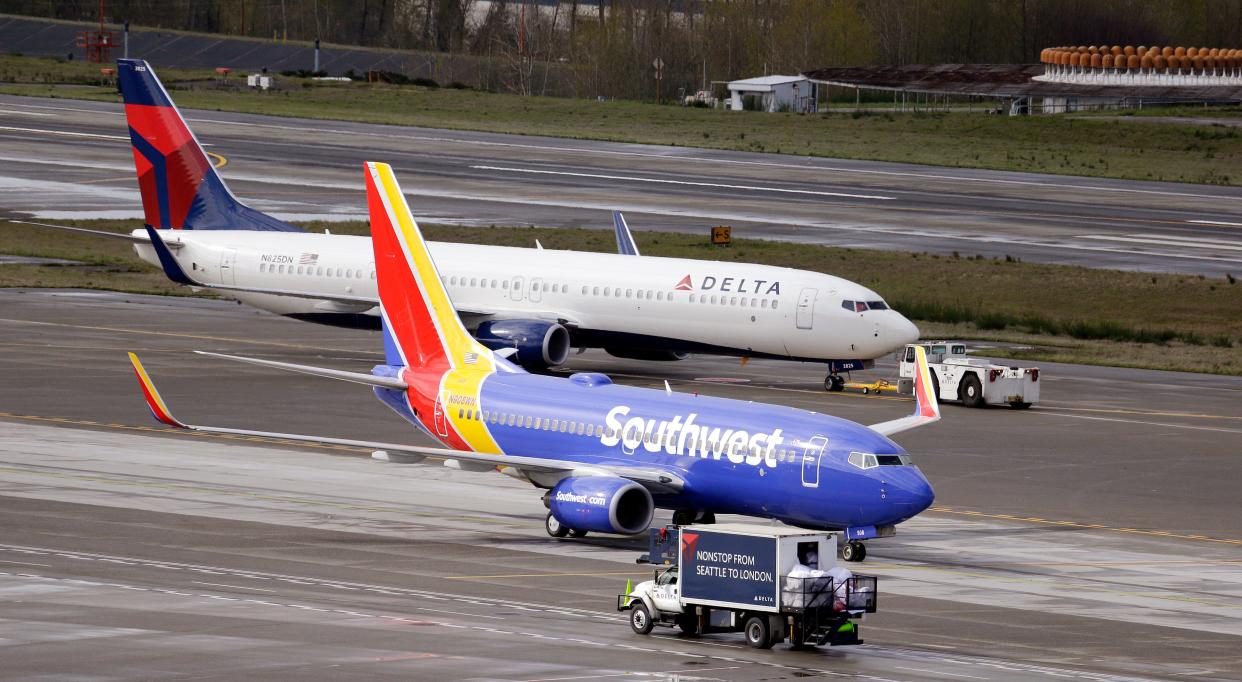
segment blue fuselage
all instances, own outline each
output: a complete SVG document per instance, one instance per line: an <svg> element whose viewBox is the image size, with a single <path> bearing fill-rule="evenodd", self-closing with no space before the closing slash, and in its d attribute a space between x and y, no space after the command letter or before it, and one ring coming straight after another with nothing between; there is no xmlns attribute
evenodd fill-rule
<svg viewBox="0 0 1242 682"><path fill-rule="evenodd" d="M917 515L933 503L934 494L927 480L896 443L862 425L839 418L788 407L616 385L600 374L579 374L567 379L522 373L496 373L485 378L480 386L477 407L448 404L443 418L481 420L502 454L558 459L570 462L652 468L673 473L686 483L680 492L654 495L658 507L776 519L792 525L822 530L893 525ZM401 391L376 388L379 399L427 432L428 424L418 419Z"/></svg>

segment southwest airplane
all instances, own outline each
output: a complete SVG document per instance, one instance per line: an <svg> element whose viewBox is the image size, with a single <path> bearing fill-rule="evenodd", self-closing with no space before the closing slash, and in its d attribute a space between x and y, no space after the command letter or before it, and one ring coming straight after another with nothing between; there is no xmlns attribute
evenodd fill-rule
<svg viewBox="0 0 1242 682"><path fill-rule="evenodd" d="M368 374L209 353L223 358L368 385L382 402L444 446L423 447L188 425L174 418L136 356L129 354L151 413L162 423L180 428L372 448L376 459L404 462L438 459L463 470L499 469L546 491L546 531L555 538L589 532L637 534L649 527L655 508L675 510L675 522L710 521L721 512L773 519L801 527L844 531L850 540L843 554L854 561L866 554L860 540L892 534L893 526L924 511L935 498L927 479L889 435L939 420L938 404L931 396L926 356L918 349L915 414L870 426L789 407L616 385L604 374L580 373L564 378L528 373L473 338L455 312L451 294L388 166L369 162L365 172L386 361ZM152 244L168 258L158 232Z"/></svg>
<svg viewBox="0 0 1242 682"><path fill-rule="evenodd" d="M640 256L623 218L614 214L620 254L607 254L448 243L430 245L459 313L480 342L492 349L509 349L512 360L531 370L563 364L572 348L599 347L618 357L673 361L690 352L824 362L829 364L828 388L841 388L839 373L871 365L870 361L918 339L918 329L868 288L830 275L761 265ZM159 232L184 272L177 282L216 290L256 307L293 318L346 326L379 327L375 269L370 241L367 237L308 233L240 203L223 182L150 66L140 60L118 60L118 69L147 226ZM146 229L127 235L101 234L130 240L143 261L159 264Z"/></svg>

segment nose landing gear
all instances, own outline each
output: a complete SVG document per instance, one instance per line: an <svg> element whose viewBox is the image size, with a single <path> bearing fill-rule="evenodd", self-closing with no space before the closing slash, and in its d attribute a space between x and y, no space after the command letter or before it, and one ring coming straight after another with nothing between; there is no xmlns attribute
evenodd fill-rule
<svg viewBox="0 0 1242 682"><path fill-rule="evenodd" d="M672 523L679 526L697 523L702 524L711 524L715 523L715 518L714 513L695 510L675 510L672 519Z"/></svg>
<svg viewBox="0 0 1242 682"><path fill-rule="evenodd" d="M845 384L845 379L838 374L834 373L829 373L824 381L824 387L826 391L833 392L839 392L844 390Z"/></svg>
<svg viewBox="0 0 1242 682"><path fill-rule="evenodd" d="M866 547L861 541L850 541L841 546L841 556L844 561L849 562L860 562L864 560L866 556Z"/></svg>

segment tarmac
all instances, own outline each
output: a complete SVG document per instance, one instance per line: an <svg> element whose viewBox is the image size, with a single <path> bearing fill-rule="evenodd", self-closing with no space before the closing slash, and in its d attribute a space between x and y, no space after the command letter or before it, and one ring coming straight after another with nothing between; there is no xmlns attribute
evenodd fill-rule
<svg viewBox="0 0 1242 682"><path fill-rule="evenodd" d="M707 234L711 225L732 225L736 236L855 247L994 257L1156 272L1182 272L1217 277L1242 271L1241 188L930 167L916 165L431 129L187 110L183 112L236 194L258 209L295 221L365 218L360 166L369 159L393 163L417 218L464 226L519 225L611 227L611 210L624 210L633 229ZM0 217L35 217L46 220L100 217L140 217L132 154L121 105L111 103L0 96Z"/></svg>
<svg viewBox="0 0 1242 682"><path fill-rule="evenodd" d="M1042 364L1043 402L1026 411L945 406L942 423L898 437L938 490L935 507L871 546L867 561L851 568L880 576L879 612L863 622L864 646L801 651L748 649L736 634L685 638L668 629L637 637L613 606L627 579L643 580L652 569L634 564L643 541L601 536L562 542L544 535L538 491L505 476L463 472L439 466L382 464L355 450L171 432L155 424L142 402L124 352L138 352L176 416L193 423L417 443L419 436L360 387L194 355L191 350L212 350L366 371L380 356L377 334L301 324L227 302L86 291L0 290L0 655L6 679L65 677L100 679L202 676L284 679L373 678L505 680L636 679L783 679L820 676L869 680L1242 679L1242 509L1237 504L1242 378ZM906 414L913 404L903 398L823 393L821 369L813 365L698 357L679 363L644 364L591 352L571 357L571 368L606 371L624 383L661 387L794 405L872 423ZM892 361L855 378L891 376Z"/></svg>

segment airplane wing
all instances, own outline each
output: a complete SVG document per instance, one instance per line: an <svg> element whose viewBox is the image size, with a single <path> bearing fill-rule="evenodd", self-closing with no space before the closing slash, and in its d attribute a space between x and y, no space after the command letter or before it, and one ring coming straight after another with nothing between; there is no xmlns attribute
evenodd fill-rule
<svg viewBox="0 0 1242 682"><path fill-rule="evenodd" d="M916 363L914 392L916 403L914 414L909 416L872 425L868 427L885 437L932 423L940 419L939 401L932 383L925 350L922 346L915 346L916 354Z"/></svg>
<svg viewBox="0 0 1242 682"><path fill-rule="evenodd" d="M603 463L592 464L536 457L491 454L444 448L274 432L216 427L187 424L174 417L136 355L128 353L148 408L159 422L179 429L197 432L252 436L300 442L353 447L372 450L372 459L397 463L417 463L426 460L441 461L465 470L477 471L492 470L498 467L510 467L528 475L546 480L573 476L612 475L634 481L655 492L664 493L681 491L685 482L677 473L659 468ZM389 388L404 388L405 384L397 379L212 353L203 354L311 374Z"/></svg>
<svg viewBox="0 0 1242 682"><path fill-rule="evenodd" d="M76 227L10 219L9 223L49 228L65 231L123 240L133 243L149 243L148 239L131 235L127 233L122 233ZM167 246L172 249L177 249L181 248L181 244L175 243Z"/></svg>
<svg viewBox="0 0 1242 682"><path fill-rule="evenodd" d="M621 212L614 210L613 215L614 226L619 254L636 256L640 255L639 251L633 236Z"/></svg>

